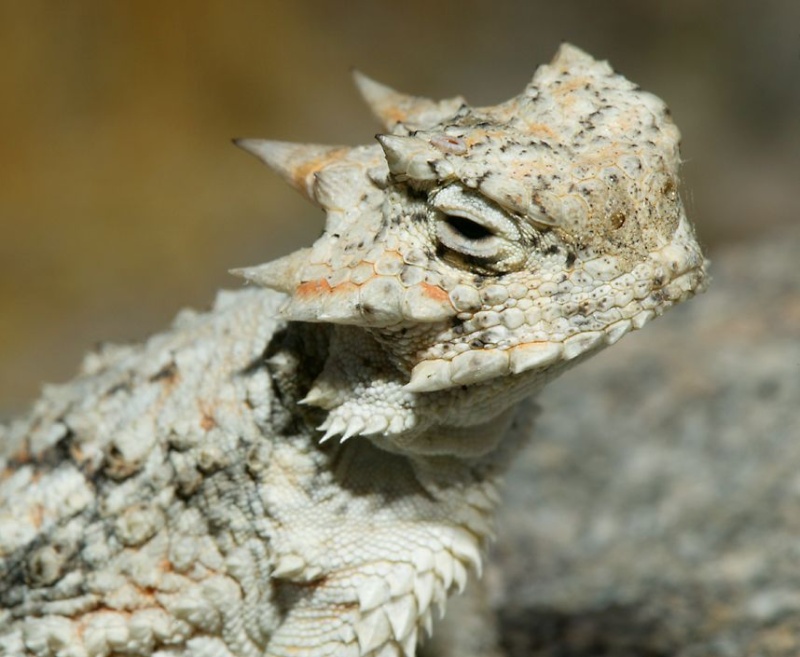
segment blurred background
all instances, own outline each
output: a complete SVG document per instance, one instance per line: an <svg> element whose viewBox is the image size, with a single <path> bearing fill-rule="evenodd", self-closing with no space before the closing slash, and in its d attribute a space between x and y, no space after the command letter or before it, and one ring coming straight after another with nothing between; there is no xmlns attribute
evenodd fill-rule
<svg viewBox="0 0 800 657"><path fill-rule="evenodd" d="M45 382L64 381L74 373L83 353L98 342L139 340L165 326L182 306L208 307L218 287L239 287L227 269L262 262L310 242L320 232L321 216L250 157L231 146L231 137L250 136L313 142L354 144L369 142L378 128L350 84L351 66L403 91L436 97L463 94L472 104L492 104L516 94L565 39L612 63L619 72L667 100L684 135L684 195L711 256L727 242L745 240L799 219L800 205L800 3L796 0L671 0L667 2L565 0L500 2L408 0L402 2L237 0L56 2L0 0L0 418L24 409Z"/></svg>

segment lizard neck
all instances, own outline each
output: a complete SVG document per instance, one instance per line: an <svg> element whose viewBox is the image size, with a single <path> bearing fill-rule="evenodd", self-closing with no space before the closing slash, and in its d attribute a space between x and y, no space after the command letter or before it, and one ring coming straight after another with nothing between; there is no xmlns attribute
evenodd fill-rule
<svg viewBox="0 0 800 657"><path fill-rule="evenodd" d="M340 329L311 324L290 324L274 341L267 359L276 396L281 400L272 411L274 425L283 438L267 463L259 485L276 528L269 539L275 562L272 578L279 580L278 595L304 595L307 607L336 603L345 615L364 654L374 654L391 642L380 628L390 624L399 655L412 656L419 634L431 632L433 611L443 609L449 596L464 589L470 576L480 576L486 544L494 537L493 519L503 475L528 437L535 410L531 404L513 404L496 413L493 420L461 426L438 417L404 431L405 444L380 434L323 440L324 432L317 429L338 407L354 405L354 411L396 379L402 385L402 374L389 368L362 334L336 335ZM272 491L287 459L293 463L293 477L284 479L279 492ZM339 402L330 410L306 401L316 387L318 403L323 398ZM405 409L421 417L419 400ZM346 363L357 362L356 354L362 365L349 369ZM342 351L343 345L356 351Z"/></svg>

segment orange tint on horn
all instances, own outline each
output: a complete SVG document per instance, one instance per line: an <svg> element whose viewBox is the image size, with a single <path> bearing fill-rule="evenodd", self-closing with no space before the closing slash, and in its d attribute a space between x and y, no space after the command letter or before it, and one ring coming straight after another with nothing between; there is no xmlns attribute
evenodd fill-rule
<svg viewBox="0 0 800 657"><path fill-rule="evenodd" d="M313 200L313 176L334 162L344 158L349 152L350 148L339 148L323 154L313 159L300 163L294 167L291 173L291 178L293 186L305 192L308 197Z"/></svg>
<svg viewBox="0 0 800 657"><path fill-rule="evenodd" d="M319 297L320 296L329 294L331 291L331 285L324 279L319 279L305 282L299 285L296 290L294 296L301 298Z"/></svg>

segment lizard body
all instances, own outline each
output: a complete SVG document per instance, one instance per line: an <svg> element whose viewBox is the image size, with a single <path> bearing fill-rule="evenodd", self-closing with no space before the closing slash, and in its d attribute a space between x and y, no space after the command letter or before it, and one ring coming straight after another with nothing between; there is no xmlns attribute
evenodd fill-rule
<svg viewBox="0 0 800 657"><path fill-rule="evenodd" d="M135 347L107 347L87 358L76 381L47 389L28 416L3 429L0 493L0 654L73 657L139 655L146 657L288 655L412 656L449 598L480 572L502 474L530 433L533 411L521 402L559 374L703 288L706 265L678 195L679 135L663 103L576 48L565 44L519 96L497 106L474 109L458 98L437 102L403 95L359 75L356 82L386 130L372 146L347 148L242 140L238 144L261 158L327 214L325 231L313 246L265 265L237 271L249 281L279 292L252 290L221 294L212 313L181 313L172 330Z"/></svg>

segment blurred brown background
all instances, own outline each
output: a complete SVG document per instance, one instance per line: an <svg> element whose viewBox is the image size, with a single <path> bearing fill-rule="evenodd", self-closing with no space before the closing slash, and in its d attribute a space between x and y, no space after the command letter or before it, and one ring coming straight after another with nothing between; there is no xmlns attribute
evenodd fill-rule
<svg viewBox="0 0 800 657"><path fill-rule="evenodd" d="M685 178L688 205L710 250L798 218L800 207L800 5L796 0L671 0L667 2L565 0L535 1L280 2L276 0L60 2L0 0L0 417L24 408L45 381L62 381L74 373L82 353L99 340L138 340L165 325L181 306L206 307L217 288L240 285L225 273L231 267L261 262L309 242L320 230L321 217L253 160L230 145L230 137L253 136L328 143L365 143L378 129L351 87L348 71L353 66L403 91L440 97L462 94L475 104L495 103L519 92L538 64L549 60L562 39L573 42L668 101L684 136Z"/></svg>

